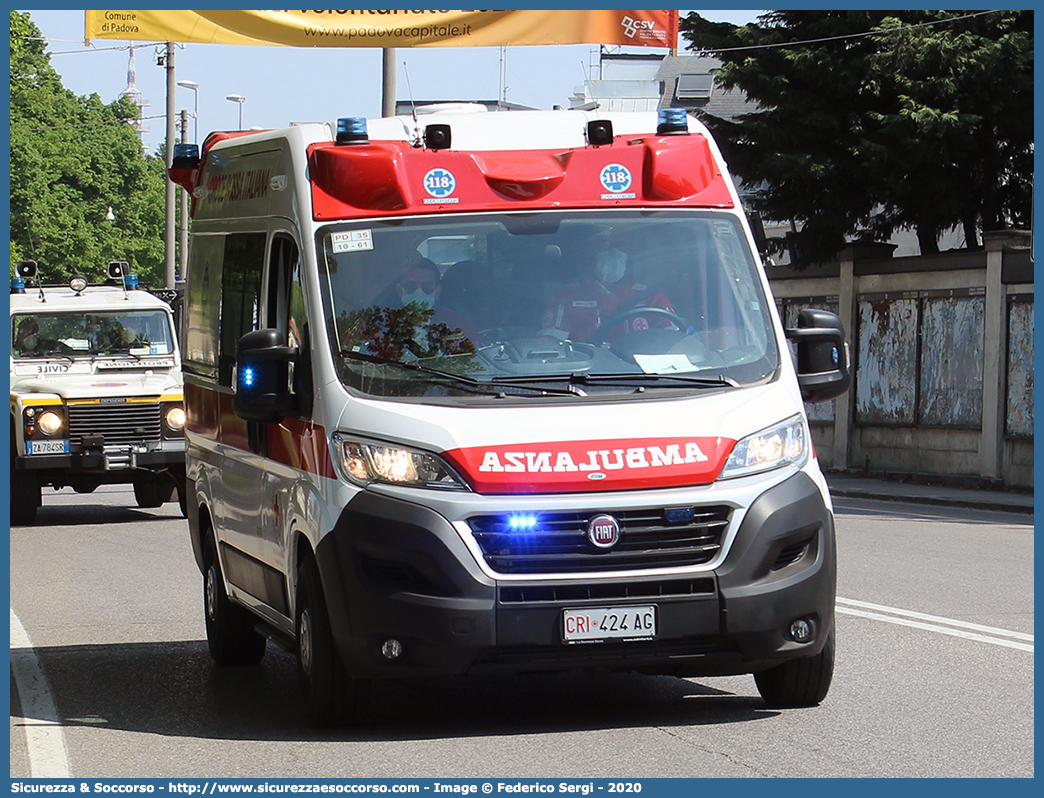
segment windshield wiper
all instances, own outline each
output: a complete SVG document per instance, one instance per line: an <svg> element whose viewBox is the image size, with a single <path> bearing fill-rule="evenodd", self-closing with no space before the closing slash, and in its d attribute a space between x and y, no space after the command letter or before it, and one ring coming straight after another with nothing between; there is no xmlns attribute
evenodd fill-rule
<svg viewBox="0 0 1044 798"><path fill-rule="evenodd" d="M70 362L74 362L74 358L69 354L60 350L55 348L23 355L22 357L55 357L64 359Z"/></svg>
<svg viewBox="0 0 1044 798"><path fill-rule="evenodd" d="M620 373L592 374L585 372L575 372L570 374L561 374L542 376L517 376L493 377L492 382L516 385L521 383L564 382L572 386L585 385L624 385L631 382L642 381L640 387L646 387L644 383L672 382L701 387L740 387L737 382L722 375L712 377L697 377L680 374L646 373Z"/></svg>
<svg viewBox="0 0 1044 798"><path fill-rule="evenodd" d="M112 350L108 352L95 354L94 357L105 358L132 358L137 361L141 361L141 357L128 349L126 350Z"/></svg>
<svg viewBox="0 0 1044 798"><path fill-rule="evenodd" d="M465 387L475 393L503 397L505 394L493 385L476 379L412 362L401 361L396 359L349 350L340 350L340 356L345 359L353 360L391 366L417 372L442 379ZM528 385L517 385L517 387L546 394L565 395L577 395L577 389L558 389Z"/></svg>
<svg viewBox="0 0 1044 798"><path fill-rule="evenodd" d="M678 382L699 387L739 387L739 383L732 379L719 374L713 377L699 377L682 374L654 373L622 373L592 374L585 372L579 372L569 375L570 382L582 384L598 384L603 385L617 382L642 381L658 382L663 381Z"/></svg>
<svg viewBox="0 0 1044 798"><path fill-rule="evenodd" d="M482 383L473 378L414 363L406 362L391 358L354 351L346 350L340 350L340 356L344 359L397 367L405 370L414 371L465 386L477 393L492 394L496 392L483 387Z"/></svg>

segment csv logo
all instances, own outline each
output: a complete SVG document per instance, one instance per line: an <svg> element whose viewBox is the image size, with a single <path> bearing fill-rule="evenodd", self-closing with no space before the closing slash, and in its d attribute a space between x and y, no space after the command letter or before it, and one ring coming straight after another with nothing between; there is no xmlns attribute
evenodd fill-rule
<svg viewBox="0 0 1044 798"><path fill-rule="evenodd" d="M650 20L635 20L629 16L625 16L621 22L625 35L629 38L633 38L637 35L639 31L651 31L655 29L655 22Z"/></svg>

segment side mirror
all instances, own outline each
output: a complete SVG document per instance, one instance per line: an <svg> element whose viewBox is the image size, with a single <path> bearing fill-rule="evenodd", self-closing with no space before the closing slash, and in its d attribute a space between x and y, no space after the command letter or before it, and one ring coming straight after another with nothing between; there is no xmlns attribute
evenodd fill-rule
<svg viewBox="0 0 1044 798"><path fill-rule="evenodd" d="M286 346L285 335L276 329L262 329L245 334L238 340L233 401L233 410L237 416L249 422L262 423L279 423L290 409L292 400L289 383L289 367L298 355L298 348Z"/></svg>
<svg viewBox="0 0 1044 798"><path fill-rule="evenodd" d="M756 211L747 211L747 219L757 248L759 253L762 257L766 256L768 249L768 240L765 232L762 218L760 212Z"/></svg>
<svg viewBox="0 0 1044 798"><path fill-rule="evenodd" d="M845 393L850 386L851 380L849 356L842 323L837 314L817 309L805 309L799 312L798 328L785 330L788 339L795 341L797 348L797 376L803 400L810 403L827 401Z"/></svg>

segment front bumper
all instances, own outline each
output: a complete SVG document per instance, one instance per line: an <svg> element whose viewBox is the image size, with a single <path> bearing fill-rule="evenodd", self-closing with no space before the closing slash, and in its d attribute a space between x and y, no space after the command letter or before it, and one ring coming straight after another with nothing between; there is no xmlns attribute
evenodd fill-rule
<svg viewBox="0 0 1044 798"><path fill-rule="evenodd" d="M185 440L178 439L161 442L158 447L136 452L129 447L108 447L68 453L13 457L12 465L14 469L32 471L44 481L48 481L48 475L82 474L97 477L99 482L108 483L131 482L136 471L146 470L156 472L183 468L185 460Z"/></svg>
<svg viewBox="0 0 1044 798"><path fill-rule="evenodd" d="M360 493L345 509L332 532L323 538L316 551L335 640L350 672L358 678L392 678L491 671L510 672L605 668L690 676L756 672L786 659L818 654L832 628L836 575L833 519L815 482L800 472L759 496L748 510L725 560L714 571L610 579L496 580L483 573L453 525L430 508L367 492ZM565 609L655 604L659 634L652 640L564 645L560 627ZM798 644L786 632L799 617L811 623L812 637ZM402 643L402 656L390 661L380 651L389 638Z"/></svg>

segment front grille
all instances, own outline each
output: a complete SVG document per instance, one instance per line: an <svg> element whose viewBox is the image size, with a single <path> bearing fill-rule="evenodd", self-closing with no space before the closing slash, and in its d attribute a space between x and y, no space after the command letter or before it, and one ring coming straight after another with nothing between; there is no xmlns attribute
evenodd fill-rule
<svg viewBox="0 0 1044 798"><path fill-rule="evenodd" d="M617 570L688 566L708 563L720 550L722 537L728 526L731 510L727 505L709 507L631 510L613 513L620 526L620 539L612 548L600 549L588 539L587 525L601 511L536 514L536 524L523 532L510 528L510 518L503 516L477 516L467 520L487 564L497 573L510 574L587 573ZM673 523L666 519L670 517L684 519Z"/></svg>
<svg viewBox="0 0 1044 798"><path fill-rule="evenodd" d="M527 584L500 587L499 598L501 604L554 602L609 601L636 599L657 599L669 597L683 597L716 595L715 580L709 577L688 579L659 581L564 584L551 585L541 584Z"/></svg>
<svg viewBox="0 0 1044 798"><path fill-rule="evenodd" d="M139 444L143 442L158 442L161 438L161 409L159 403L121 403L109 405L69 405L70 442L72 447L80 447L84 435L102 435L106 446Z"/></svg>

